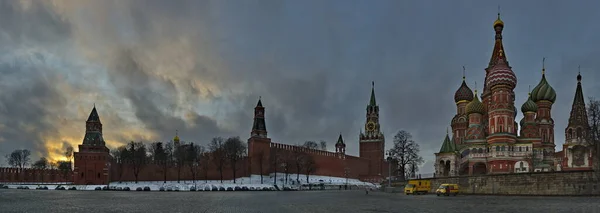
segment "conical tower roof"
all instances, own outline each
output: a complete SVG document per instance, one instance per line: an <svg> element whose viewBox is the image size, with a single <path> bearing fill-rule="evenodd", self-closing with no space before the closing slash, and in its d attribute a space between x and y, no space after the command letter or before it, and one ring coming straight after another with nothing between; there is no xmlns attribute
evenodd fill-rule
<svg viewBox="0 0 600 213"><path fill-rule="evenodd" d="M454 143L450 140L449 135L448 133L447 133L442 145L442 146L439 153L454 153L456 151L456 147Z"/></svg>

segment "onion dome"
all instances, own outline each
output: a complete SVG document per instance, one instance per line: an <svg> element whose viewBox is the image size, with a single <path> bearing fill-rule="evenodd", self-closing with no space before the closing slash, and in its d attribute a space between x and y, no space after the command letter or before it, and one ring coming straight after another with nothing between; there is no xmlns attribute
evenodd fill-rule
<svg viewBox="0 0 600 213"><path fill-rule="evenodd" d="M533 89L531 93L531 97L532 101L536 102L541 101L548 101L552 103L554 103L556 99L556 93L555 91L550 85L547 81L545 77L545 68L543 68L542 71L542 78L539 84Z"/></svg>
<svg viewBox="0 0 600 213"><path fill-rule="evenodd" d="M498 25L499 26L503 27L504 26L504 22L500 19L500 13L498 13L498 17L496 21L495 21L493 25L495 29Z"/></svg>
<svg viewBox="0 0 600 213"><path fill-rule="evenodd" d="M482 104L477 96L477 89L475 92L475 98L466 106L466 110L467 114L477 113L480 114L484 114L485 112L484 105Z"/></svg>
<svg viewBox="0 0 600 213"><path fill-rule="evenodd" d="M486 87L492 88L499 85L504 85L508 86L511 90L515 88L517 83L517 79L515 74L507 64L503 58L503 51L500 49L497 64L490 69L486 83Z"/></svg>
<svg viewBox="0 0 600 213"><path fill-rule="evenodd" d="M529 93L529 97L527 101L522 105L521 110L523 113L530 112L537 112L538 107L536 103L531 99L531 93Z"/></svg>
<svg viewBox="0 0 600 213"><path fill-rule="evenodd" d="M471 102L473 99L473 92L467 85L465 81L465 77L463 75L463 81L461 85L455 93L454 99L457 104L463 102Z"/></svg>
<svg viewBox="0 0 600 213"><path fill-rule="evenodd" d="M180 140L180 138L179 138L177 133L179 132L177 131L176 130L176 135L173 139L174 142L179 142Z"/></svg>

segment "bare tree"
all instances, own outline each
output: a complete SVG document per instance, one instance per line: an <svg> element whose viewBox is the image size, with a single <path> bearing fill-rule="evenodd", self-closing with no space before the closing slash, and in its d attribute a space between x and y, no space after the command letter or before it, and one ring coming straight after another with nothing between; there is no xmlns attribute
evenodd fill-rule
<svg viewBox="0 0 600 213"><path fill-rule="evenodd" d="M205 151L204 147L199 145L195 145L194 143L190 143L187 147L185 155L185 161L189 168L192 175L193 182L195 183L196 177L198 171L201 166L202 160L201 158Z"/></svg>
<svg viewBox="0 0 600 213"><path fill-rule="evenodd" d="M11 154L7 155L6 154L6 159L9 165L22 169L29 165L31 159L30 157L31 153L30 151L26 149L21 149L23 150L14 150Z"/></svg>
<svg viewBox="0 0 600 213"><path fill-rule="evenodd" d="M264 173L263 164L265 160L265 152L262 150L261 150L255 155L256 159L256 160L259 165L259 171L260 169L259 175L260 173L261 184L263 184L263 177Z"/></svg>
<svg viewBox="0 0 600 213"><path fill-rule="evenodd" d="M72 160L74 152L74 148L73 147L69 145L66 149L64 155L65 153L65 156L71 164L71 167L69 168L72 168Z"/></svg>
<svg viewBox="0 0 600 213"><path fill-rule="evenodd" d="M235 184L236 182L236 173L238 169L238 163L242 160L246 153L247 147L240 139L239 137L231 137L226 140L226 141L224 145L225 153L227 160L229 163L233 173L233 178Z"/></svg>
<svg viewBox="0 0 600 213"><path fill-rule="evenodd" d="M306 155L303 160L304 171L306 172L306 183L309 184L309 175L316 171L317 167L317 165L312 155ZM310 188L310 185L309 186Z"/></svg>
<svg viewBox="0 0 600 213"><path fill-rule="evenodd" d="M151 159L154 164L159 166L159 171L162 173L163 177L163 183L166 183L168 170L169 161L168 157L168 153L164 146L162 142L155 142L150 145L150 155Z"/></svg>
<svg viewBox="0 0 600 213"><path fill-rule="evenodd" d="M293 149L291 158L293 159L293 163L296 169L296 173L297 177L296 176L296 181L299 182L299 176L303 167L304 159L306 154L304 148L308 149L313 146L317 147L318 146L315 142L311 141L306 141L304 145L305 146L297 146Z"/></svg>
<svg viewBox="0 0 600 213"><path fill-rule="evenodd" d="M181 171L185 164L186 152L187 151L186 148L188 145L181 141L179 145L174 145L174 160L177 171L177 182L179 183L181 179Z"/></svg>
<svg viewBox="0 0 600 213"><path fill-rule="evenodd" d="M419 154L419 146L416 142L412 140L412 136L408 131L400 130L394 137L394 146L389 150L390 156L392 159L398 162L399 168L400 180L402 181L406 180L406 176L407 165L413 164L418 165L423 164L423 158Z"/></svg>
<svg viewBox="0 0 600 213"><path fill-rule="evenodd" d="M133 142L133 141L128 144L128 152L130 153L129 157L128 162L130 162L133 170L133 172L135 179L135 183L138 183L138 179L140 171L147 165L148 158L147 153L147 149L144 143L140 142Z"/></svg>
<svg viewBox="0 0 600 213"><path fill-rule="evenodd" d="M70 162L68 161L59 161L57 162L58 166L58 169L61 173L61 175L64 181L67 181L68 179L67 177L71 171L70 164L69 166Z"/></svg>
<svg viewBox="0 0 600 213"><path fill-rule="evenodd" d="M21 149L23 150L15 150L10 154L6 155L6 160L10 166L20 168L17 172L17 178L20 174L20 171L28 165L29 165L31 159L30 158L31 153L30 151L26 149Z"/></svg>
<svg viewBox="0 0 600 213"><path fill-rule="evenodd" d="M324 151L327 151L327 142L323 140L321 140L319 144L320 144L320 149Z"/></svg>
<svg viewBox="0 0 600 213"><path fill-rule="evenodd" d="M304 147L310 149L319 149L319 144L318 144L314 141L305 141L305 142L302 147Z"/></svg>
<svg viewBox="0 0 600 213"><path fill-rule="evenodd" d="M224 139L220 137L216 137L211 140L211 142L209 145L209 149L211 153L211 157L212 161L215 165L219 171L220 175L220 180L222 184L223 180L223 171L227 161L227 156L224 145Z"/></svg>
<svg viewBox="0 0 600 213"><path fill-rule="evenodd" d="M200 159L202 163L200 164L204 174L205 179L204 177L206 184L208 181L208 176L210 161L210 153L205 152L205 153L202 154Z"/></svg>
<svg viewBox="0 0 600 213"><path fill-rule="evenodd" d="M592 147L593 163L592 163L597 174L597 176L600 176L600 156L598 156L600 153L600 100L596 100L594 97L589 97L589 102L587 107L587 111L589 128L589 138L588 142L590 147Z"/></svg>
<svg viewBox="0 0 600 213"><path fill-rule="evenodd" d="M37 161L33 163L32 167L37 169L40 171L41 175L41 182L44 182L44 175L49 165L48 160L44 157L42 157Z"/></svg>
<svg viewBox="0 0 600 213"><path fill-rule="evenodd" d="M129 156L127 155L129 154L126 146L121 146L116 149L112 149L110 153L116 166L119 182L121 182L121 179L124 172L124 166Z"/></svg>

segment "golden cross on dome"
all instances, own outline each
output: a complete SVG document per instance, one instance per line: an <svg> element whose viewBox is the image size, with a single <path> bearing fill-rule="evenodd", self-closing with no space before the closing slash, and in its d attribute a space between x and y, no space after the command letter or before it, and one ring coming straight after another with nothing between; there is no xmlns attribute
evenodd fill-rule
<svg viewBox="0 0 600 213"><path fill-rule="evenodd" d="M580 65L578 65L578 74L580 74Z"/></svg>
<svg viewBox="0 0 600 213"><path fill-rule="evenodd" d="M477 83L475 80L474 84L475 82L475 95L477 95Z"/></svg>
<svg viewBox="0 0 600 213"><path fill-rule="evenodd" d="M463 81L464 81L466 77L465 76L465 71L466 69L464 65L463 67Z"/></svg>
<svg viewBox="0 0 600 213"><path fill-rule="evenodd" d="M531 96L531 85L528 85L529 89L528 90L528 95Z"/></svg>

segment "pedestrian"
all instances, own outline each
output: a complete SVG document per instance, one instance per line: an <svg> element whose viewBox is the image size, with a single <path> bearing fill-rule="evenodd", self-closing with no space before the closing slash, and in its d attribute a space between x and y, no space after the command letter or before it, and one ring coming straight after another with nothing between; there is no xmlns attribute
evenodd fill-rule
<svg viewBox="0 0 600 213"><path fill-rule="evenodd" d="M369 191L367 186L366 188L365 186L365 191L367 196L368 195L368 191Z"/></svg>

